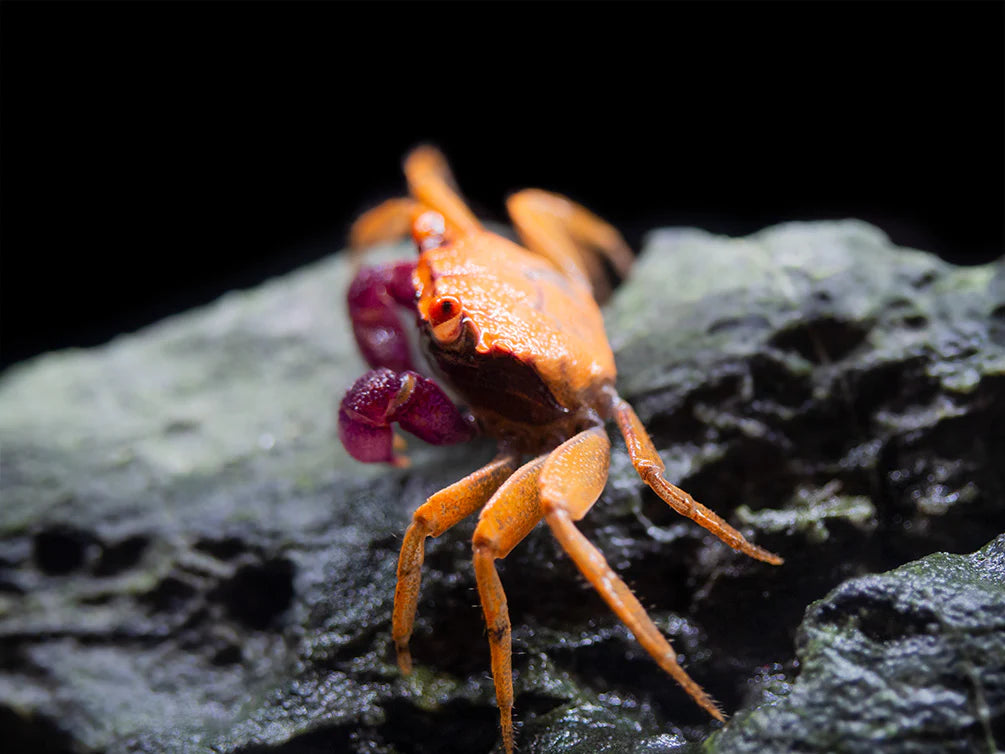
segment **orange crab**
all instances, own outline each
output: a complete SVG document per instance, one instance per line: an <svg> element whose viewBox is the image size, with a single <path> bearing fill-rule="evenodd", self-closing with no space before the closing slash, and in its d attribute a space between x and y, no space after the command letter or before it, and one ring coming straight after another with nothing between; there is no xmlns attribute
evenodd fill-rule
<svg viewBox="0 0 1005 754"><path fill-rule="evenodd" d="M676 654L632 592L575 525L588 512L606 485L611 447L604 423L615 420L639 476L673 509L701 525L735 550L773 565L783 559L751 543L724 520L665 479L663 462L633 409L615 390L616 367L596 298L607 292L604 261L623 275L629 270L633 255L614 227L564 197L538 190L524 190L508 198L507 209L525 248L483 228L458 195L444 158L432 147L419 147L403 163L412 198L389 200L359 217L351 231L352 246L359 248L411 232L420 252L417 260L361 269L349 289L349 307L356 341L373 370L354 383L339 407L339 435L347 451L361 462L405 463L395 451L392 423L430 443L460 442L482 433L498 440L498 454L489 464L427 499L415 512L400 551L391 631L402 673L411 672L409 645L419 593L425 538L438 536L480 509L473 540L475 578L486 623L505 752L513 752L511 633L506 597L493 561L504 557L543 519L581 572L659 665L707 712L721 721L724 716L712 699L678 664ZM415 371L398 307L412 309L430 365L467 405L463 412L434 381Z"/></svg>

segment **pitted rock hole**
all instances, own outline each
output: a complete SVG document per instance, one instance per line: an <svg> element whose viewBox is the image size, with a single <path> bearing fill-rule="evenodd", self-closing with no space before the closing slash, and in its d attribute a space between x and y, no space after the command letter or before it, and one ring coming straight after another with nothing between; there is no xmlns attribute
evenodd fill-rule
<svg viewBox="0 0 1005 754"><path fill-rule="evenodd" d="M928 269L912 277L910 282L913 287L918 290L923 290L927 288L939 278L939 273L934 269Z"/></svg>
<svg viewBox="0 0 1005 754"><path fill-rule="evenodd" d="M0 729L3 733L3 741L4 751L37 754L71 754L80 750L69 735L61 730L57 722L42 715L24 715L23 713L5 706L0 706Z"/></svg>
<svg viewBox="0 0 1005 754"><path fill-rule="evenodd" d="M249 551L249 544L238 537L224 537L222 538L204 538L199 540L193 545L193 549L203 552L221 561L229 561Z"/></svg>
<svg viewBox="0 0 1005 754"><path fill-rule="evenodd" d="M908 329L919 329L927 325L929 321L927 316L920 310L915 302L908 298L900 297L890 301L888 305L889 314L886 321L895 326L899 325Z"/></svg>
<svg viewBox="0 0 1005 754"><path fill-rule="evenodd" d="M901 641L919 635L938 633L939 617L928 607L899 604L893 595L874 591L885 587L878 586L871 589L847 590L821 606L817 617L823 622L832 622L836 620L849 621L865 636L874 642L884 644Z"/></svg>
<svg viewBox="0 0 1005 754"><path fill-rule="evenodd" d="M252 629L263 630L269 627L291 604L294 592L293 585L295 566L288 558L275 557L264 561L240 566L231 578L219 585L209 597L213 600L222 603L230 617Z"/></svg>
<svg viewBox="0 0 1005 754"><path fill-rule="evenodd" d="M220 667L237 664L242 660L244 655L241 647L237 644L225 643L213 652L211 659L212 664Z"/></svg>
<svg viewBox="0 0 1005 754"><path fill-rule="evenodd" d="M570 700L553 696L542 692L532 691L518 693L514 702L515 708L519 708L524 716L528 718L545 715L554 710L570 702Z"/></svg>
<svg viewBox="0 0 1005 754"><path fill-rule="evenodd" d="M11 580L9 580L2 575L0 575L0 594L24 595L26 591L23 587Z"/></svg>
<svg viewBox="0 0 1005 754"><path fill-rule="evenodd" d="M155 612L174 612L179 610L195 598L199 590L196 586L173 575L167 575L151 591L141 597L141 601L147 605Z"/></svg>
<svg viewBox="0 0 1005 754"><path fill-rule="evenodd" d="M700 417L703 408L711 406L726 406L736 403L744 388L744 375L735 372L727 374L720 374L690 392L673 412L644 419L644 425L659 449L677 443L688 443L699 442L709 434L710 428L706 421Z"/></svg>
<svg viewBox="0 0 1005 754"><path fill-rule="evenodd" d="M727 331L736 330L763 331L770 329L770 321L765 317L761 315L748 315L741 317L729 317L716 320L709 325L707 329L707 334L714 334Z"/></svg>
<svg viewBox="0 0 1005 754"><path fill-rule="evenodd" d="M758 437L739 435L730 441L721 457L707 463L688 476L672 481L702 503L725 515L742 503L755 510L776 505L778 501L787 499L792 493L799 478L798 471L792 468L791 461L795 454L774 436ZM655 524L663 526L670 525L681 519L654 493L645 489L643 511Z"/></svg>
<svg viewBox="0 0 1005 754"><path fill-rule="evenodd" d="M475 588L450 588L429 583L429 588L424 590L419 604L415 629L410 644L414 664L430 666L457 677L465 677L485 671L488 665L489 649L485 633L485 624ZM394 662L394 652L392 644L389 640L386 646L388 662Z"/></svg>
<svg viewBox="0 0 1005 754"><path fill-rule="evenodd" d="M486 754L492 750L498 738L498 712L494 705L477 705L461 700L456 700L443 705L434 712L419 709L408 699L394 699L384 706L387 722L377 730L381 740L394 746L396 751L413 754Z"/></svg>
<svg viewBox="0 0 1005 754"><path fill-rule="evenodd" d="M864 341L872 325L829 317L821 317L816 319L803 321L781 331L770 340L768 344L783 350L794 351L812 364L824 364L839 361L850 353Z"/></svg>
<svg viewBox="0 0 1005 754"><path fill-rule="evenodd" d="M85 565L97 540L91 533L68 525L52 525L36 533L33 542L33 559L39 570L48 575L64 575L77 570Z"/></svg>
<svg viewBox="0 0 1005 754"><path fill-rule="evenodd" d="M809 376L794 373L776 353L762 352L753 355L748 363L753 385L754 394L770 400L782 406L799 407L812 398L812 382Z"/></svg>
<svg viewBox="0 0 1005 754"><path fill-rule="evenodd" d="M351 747L353 740L353 726L338 725L326 727L298 735L279 745L252 744L235 749L232 754L332 754L336 752L345 752L354 751Z"/></svg>
<svg viewBox="0 0 1005 754"><path fill-rule="evenodd" d="M113 544L105 545L102 549L101 554L93 568L93 574L97 576L112 576L137 566L140 562L150 542L149 538L139 535L134 535Z"/></svg>
<svg viewBox="0 0 1005 754"><path fill-rule="evenodd" d="M928 360L922 356L916 356L900 361L877 365L870 369L848 372L846 383L855 413L859 416L869 416L879 408L900 412L906 411L909 407L929 405L937 396L940 388L939 381L927 374Z"/></svg>
<svg viewBox="0 0 1005 754"><path fill-rule="evenodd" d="M616 632L583 646L554 647L549 653L550 658L560 667L574 676L580 684L599 692L615 692L621 695L629 695L654 708L667 719L680 726L701 725L707 722L707 713L697 706L684 690L665 674L646 652L627 632ZM724 680L709 678L705 667L692 656L687 669L716 699L732 708L738 703L730 685L735 679ZM684 637L671 635L663 631L677 652L687 656L689 643Z"/></svg>

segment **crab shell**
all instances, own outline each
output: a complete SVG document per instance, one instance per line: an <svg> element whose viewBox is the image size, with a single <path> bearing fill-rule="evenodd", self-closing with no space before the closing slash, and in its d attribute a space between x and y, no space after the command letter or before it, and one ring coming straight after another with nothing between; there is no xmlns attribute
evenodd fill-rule
<svg viewBox="0 0 1005 754"><path fill-rule="evenodd" d="M605 389L614 384L617 369L604 329L602 314L589 289L558 272L549 261L492 232L482 231L422 252L413 276L424 346L433 368L462 398L479 421L485 433L509 442L524 452L538 452L556 445L608 413ZM460 330L446 339L437 336L437 307L447 300L461 304Z"/></svg>

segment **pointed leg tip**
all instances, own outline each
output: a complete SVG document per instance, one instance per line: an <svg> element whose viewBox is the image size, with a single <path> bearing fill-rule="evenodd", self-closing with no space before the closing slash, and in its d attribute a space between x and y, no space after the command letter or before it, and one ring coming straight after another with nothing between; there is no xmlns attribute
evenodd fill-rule
<svg viewBox="0 0 1005 754"><path fill-rule="evenodd" d="M701 707L715 719L721 722L726 722L727 717L718 703L703 690L699 688L700 696L695 696L690 689L687 689L697 703Z"/></svg>
<svg viewBox="0 0 1005 754"><path fill-rule="evenodd" d="M778 555L756 545L744 540L741 547L734 548L752 558L772 565L779 566L784 563L784 559Z"/></svg>
<svg viewBox="0 0 1005 754"><path fill-rule="evenodd" d="M503 745L505 754L513 754L515 747L515 737L513 725L512 711L512 707L500 709L500 725Z"/></svg>
<svg viewBox="0 0 1005 754"><path fill-rule="evenodd" d="M403 649L399 648L397 655L397 660L400 671L402 675L407 676L411 675L413 669L411 656L409 651L407 648Z"/></svg>
<svg viewBox="0 0 1005 754"><path fill-rule="evenodd" d="M762 550L758 559L762 560L762 561L775 566L783 565L785 561L782 557L768 551Z"/></svg>

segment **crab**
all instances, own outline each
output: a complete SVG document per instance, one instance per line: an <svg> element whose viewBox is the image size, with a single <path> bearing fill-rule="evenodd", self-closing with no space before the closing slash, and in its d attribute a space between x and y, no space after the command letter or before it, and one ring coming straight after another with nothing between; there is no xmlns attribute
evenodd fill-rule
<svg viewBox="0 0 1005 754"><path fill-rule="evenodd" d="M490 463L428 498L414 513L401 545L392 618L392 636L401 673L412 672L409 644L417 607L426 538L439 536L471 514L480 511L473 538L473 568L486 625L503 745L507 754L514 752L511 628L506 596L494 562L507 556L542 519L579 570L650 655L713 718L725 720L717 704L678 664L677 655L633 593L577 526L606 487L611 445L604 425L613 419L624 439L631 462L642 480L666 503L744 555L778 566L782 558L748 541L739 531L666 479L664 465L634 409L615 391L616 367L598 302L608 294L607 269L627 276L634 257L619 233L609 224L566 197L536 189L522 190L507 199L507 210L523 246L484 228L459 196L444 156L432 146L414 149L403 162L411 197L388 200L362 215L350 229L351 246L359 250L412 232L419 258L359 269L348 291L348 307L356 342L372 370L355 382L342 401L338 413L338 433L347 452L359 461L406 465L393 424L427 442L444 446L485 434L498 442L498 452ZM429 368L452 389L451 395L416 369L400 309L413 312ZM458 396L466 409L459 408L450 395Z"/></svg>

